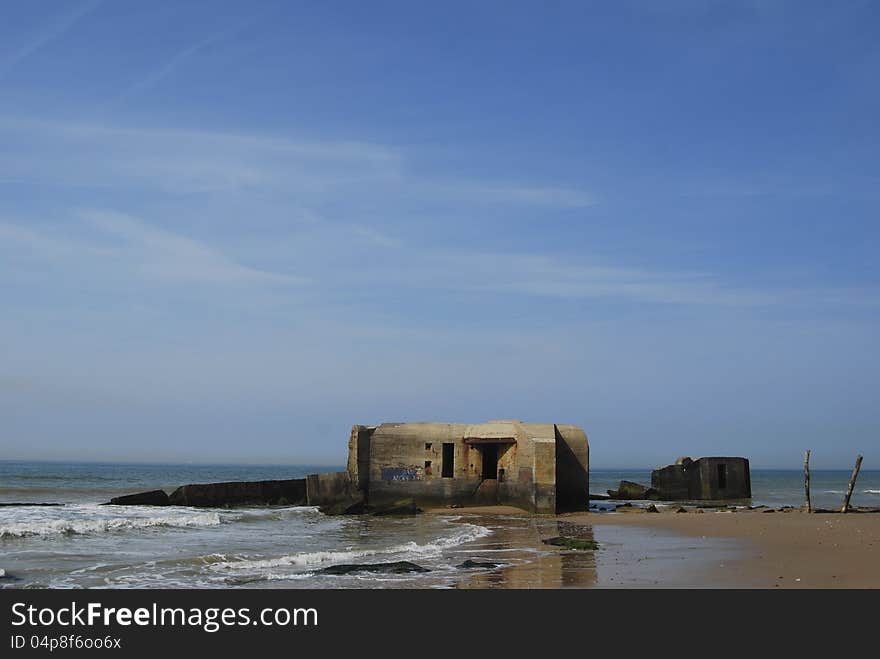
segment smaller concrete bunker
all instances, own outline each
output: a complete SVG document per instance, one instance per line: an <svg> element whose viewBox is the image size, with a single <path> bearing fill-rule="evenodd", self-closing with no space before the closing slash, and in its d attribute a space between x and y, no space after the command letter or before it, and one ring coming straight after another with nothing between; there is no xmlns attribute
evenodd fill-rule
<svg viewBox="0 0 880 659"><path fill-rule="evenodd" d="M750 467L748 459L741 457L704 457L694 460L689 457L681 457L673 464L652 471L651 486L661 500L712 500L751 499Z"/></svg>

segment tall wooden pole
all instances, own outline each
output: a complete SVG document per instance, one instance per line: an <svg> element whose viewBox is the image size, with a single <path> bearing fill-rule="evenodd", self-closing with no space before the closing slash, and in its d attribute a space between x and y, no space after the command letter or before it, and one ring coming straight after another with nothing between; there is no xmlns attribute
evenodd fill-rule
<svg viewBox="0 0 880 659"><path fill-rule="evenodd" d="M805 493L805 504L807 513L811 512L810 480L809 462L811 450L806 450L805 454L804 463Z"/></svg>
<svg viewBox="0 0 880 659"><path fill-rule="evenodd" d="M842 514L848 512L850 501L855 485L859 472L863 457L862 455L858 455L849 483L844 504L841 510Z"/></svg>

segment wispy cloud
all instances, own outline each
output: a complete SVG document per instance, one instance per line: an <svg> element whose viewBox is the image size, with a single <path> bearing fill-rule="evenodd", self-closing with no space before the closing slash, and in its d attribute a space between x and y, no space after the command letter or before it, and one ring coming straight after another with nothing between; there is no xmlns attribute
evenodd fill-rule
<svg viewBox="0 0 880 659"><path fill-rule="evenodd" d="M110 107L120 105L132 97L142 93L158 84L163 80L174 73L182 63L197 53L228 38L249 26L267 12L263 11L246 20L226 28L195 42L173 54L166 62L147 75L132 84L122 92L119 96L109 103Z"/></svg>
<svg viewBox="0 0 880 659"><path fill-rule="evenodd" d="M741 309L752 308L849 308L880 309L880 290L870 287L834 287L794 282L789 286L761 282L737 283L715 273L670 269L635 268L585 253L579 259L566 254L502 252L463 248L456 250L433 247L417 248L395 241L380 246L396 250L371 261L370 268L349 272L345 286L362 286L370 290L398 290L425 297L440 291L478 295L487 301L498 299L517 301L527 308L531 301L542 299L562 304L592 300L599 302Z"/></svg>
<svg viewBox="0 0 880 659"><path fill-rule="evenodd" d="M423 193L441 196L455 201L476 204L499 204L569 208L584 208L598 204L596 195L579 189L556 186L543 186L530 184L516 185L486 181L425 181L416 185Z"/></svg>
<svg viewBox="0 0 880 659"><path fill-rule="evenodd" d="M82 18L93 11L101 4L103 0L89 0L79 4L71 10L56 16L33 35L26 43L4 60L0 61L0 79L17 64L50 43L63 35L69 30Z"/></svg>
<svg viewBox="0 0 880 659"><path fill-rule="evenodd" d="M0 156L0 181L24 181L71 187L98 188L139 187L170 194L195 194L226 191L261 190L296 200L298 206L346 197L354 201L388 204L424 203L478 207L492 205L520 208L583 208L596 204L596 196L583 190L533 181L459 180L421 175L409 168L407 150L370 142L292 139L264 135L59 122L0 116L0 136L9 146Z"/></svg>
<svg viewBox="0 0 880 659"><path fill-rule="evenodd" d="M140 188L162 193L185 194L256 189L317 194L331 187L398 178L401 164L401 154L380 145L347 141L303 141L234 133L131 128L90 124L38 121L20 118L0 117L0 137L8 146L0 156L0 179L83 188Z"/></svg>
<svg viewBox="0 0 880 659"><path fill-rule="evenodd" d="M83 211L78 214L84 226L60 228L56 226L54 231L40 231L10 222L0 222L0 248L16 249L25 246L33 257L51 260L57 264L68 262L72 268L83 271L103 265L103 272L110 282L129 274L154 282L183 283L299 286L309 282L308 278L286 273L274 272L244 265L204 242L155 226L129 215L105 211Z"/></svg>

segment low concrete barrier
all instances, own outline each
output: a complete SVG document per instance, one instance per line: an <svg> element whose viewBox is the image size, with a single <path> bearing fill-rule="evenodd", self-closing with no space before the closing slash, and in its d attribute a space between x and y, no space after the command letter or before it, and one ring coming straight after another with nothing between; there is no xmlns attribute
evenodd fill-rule
<svg viewBox="0 0 880 659"><path fill-rule="evenodd" d="M307 505L306 486L306 478L285 480L254 481L248 482L230 482L206 484L191 484L177 488L169 497L170 504L198 507L229 507L249 505Z"/></svg>

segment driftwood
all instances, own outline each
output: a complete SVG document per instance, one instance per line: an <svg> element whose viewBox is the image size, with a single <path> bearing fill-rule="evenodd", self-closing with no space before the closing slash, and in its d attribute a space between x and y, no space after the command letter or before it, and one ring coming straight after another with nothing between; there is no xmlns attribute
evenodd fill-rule
<svg viewBox="0 0 880 659"><path fill-rule="evenodd" d="M805 493L805 502L806 512L808 513L812 512L811 507L810 484L810 473L809 468L810 450L806 450L805 454L804 463Z"/></svg>
<svg viewBox="0 0 880 659"><path fill-rule="evenodd" d="M862 455L858 455L849 483L844 504L841 510L842 514L848 512L851 498L860 469L863 457Z"/></svg>

